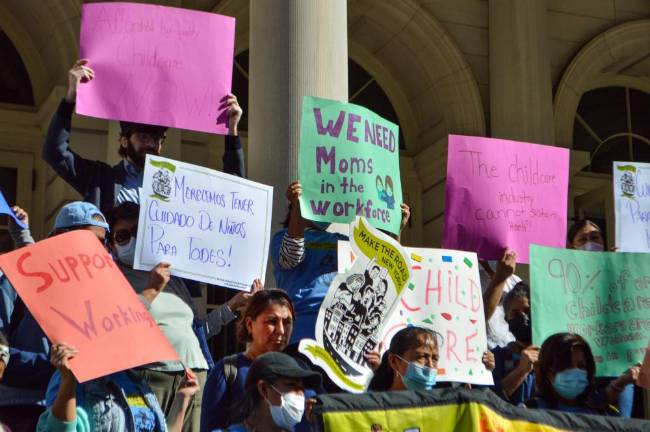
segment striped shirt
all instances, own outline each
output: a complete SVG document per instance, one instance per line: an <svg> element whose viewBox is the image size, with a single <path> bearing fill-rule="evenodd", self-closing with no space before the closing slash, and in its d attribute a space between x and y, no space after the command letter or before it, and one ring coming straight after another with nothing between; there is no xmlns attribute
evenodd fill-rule
<svg viewBox="0 0 650 432"><path fill-rule="evenodd" d="M293 269L303 261L305 257L305 241L304 237L300 238L294 238L285 233L284 237L283 237L279 255L279 264L282 269L287 270Z"/></svg>

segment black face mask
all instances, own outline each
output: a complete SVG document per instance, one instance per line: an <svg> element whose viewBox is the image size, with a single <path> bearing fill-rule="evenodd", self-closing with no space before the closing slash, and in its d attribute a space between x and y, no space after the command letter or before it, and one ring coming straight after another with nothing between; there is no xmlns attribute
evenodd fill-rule
<svg viewBox="0 0 650 432"><path fill-rule="evenodd" d="M518 342L528 345L532 343L532 328L529 316L525 313L520 313L507 321L510 331L514 336Z"/></svg>

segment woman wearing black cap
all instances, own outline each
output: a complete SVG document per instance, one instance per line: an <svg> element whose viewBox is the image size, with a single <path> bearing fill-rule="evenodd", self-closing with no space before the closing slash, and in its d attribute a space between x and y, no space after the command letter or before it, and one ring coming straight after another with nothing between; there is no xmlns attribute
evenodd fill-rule
<svg viewBox="0 0 650 432"><path fill-rule="evenodd" d="M246 390L244 399L239 403L234 420L238 423L225 428L226 432L267 432L290 431L301 421L305 410L305 388L317 388L321 386L322 378L319 373L302 368L295 359L283 353L277 352L270 352L258 356L249 369L245 386Z"/></svg>

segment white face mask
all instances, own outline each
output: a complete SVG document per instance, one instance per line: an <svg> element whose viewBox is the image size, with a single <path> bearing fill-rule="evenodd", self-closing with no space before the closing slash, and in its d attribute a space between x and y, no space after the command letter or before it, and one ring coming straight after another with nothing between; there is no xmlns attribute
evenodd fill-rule
<svg viewBox="0 0 650 432"><path fill-rule="evenodd" d="M136 245L136 239L132 236L129 241L124 245L120 245L116 244L117 255L120 262L133 267Z"/></svg>
<svg viewBox="0 0 650 432"><path fill-rule="evenodd" d="M577 249L585 251L596 251L600 252L604 250L604 249L603 245L597 242L589 241L586 242L586 243L581 246L577 247Z"/></svg>
<svg viewBox="0 0 650 432"><path fill-rule="evenodd" d="M304 394L298 394L294 392L290 392L282 393L273 386L271 385L272 388L281 395L281 405L277 406L272 404L267 400L270 408L270 412L274 422L279 427L288 430L293 430L294 426L300 422L303 416L305 408L305 399Z"/></svg>

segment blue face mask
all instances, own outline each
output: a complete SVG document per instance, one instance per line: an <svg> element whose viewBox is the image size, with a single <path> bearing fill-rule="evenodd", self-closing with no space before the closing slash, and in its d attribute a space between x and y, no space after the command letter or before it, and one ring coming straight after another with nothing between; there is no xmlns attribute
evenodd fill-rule
<svg viewBox="0 0 650 432"><path fill-rule="evenodd" d="M408 364L407 369L404 375L400 375L404 385L409 390L430 390L436 385L437 369L419 365L413 362L407 362ZM406 362L406 360L399 356L397 357Z"/></svg>
<svg viewBox="0 0 650 432"><path fill-rule="evenodd" d="M573 400L583 393L588 385L588 379L586 370L577 368L573 368L571 369L567 369L556 374L553 383L554 390L563 398L569 400Z"/></svg>

